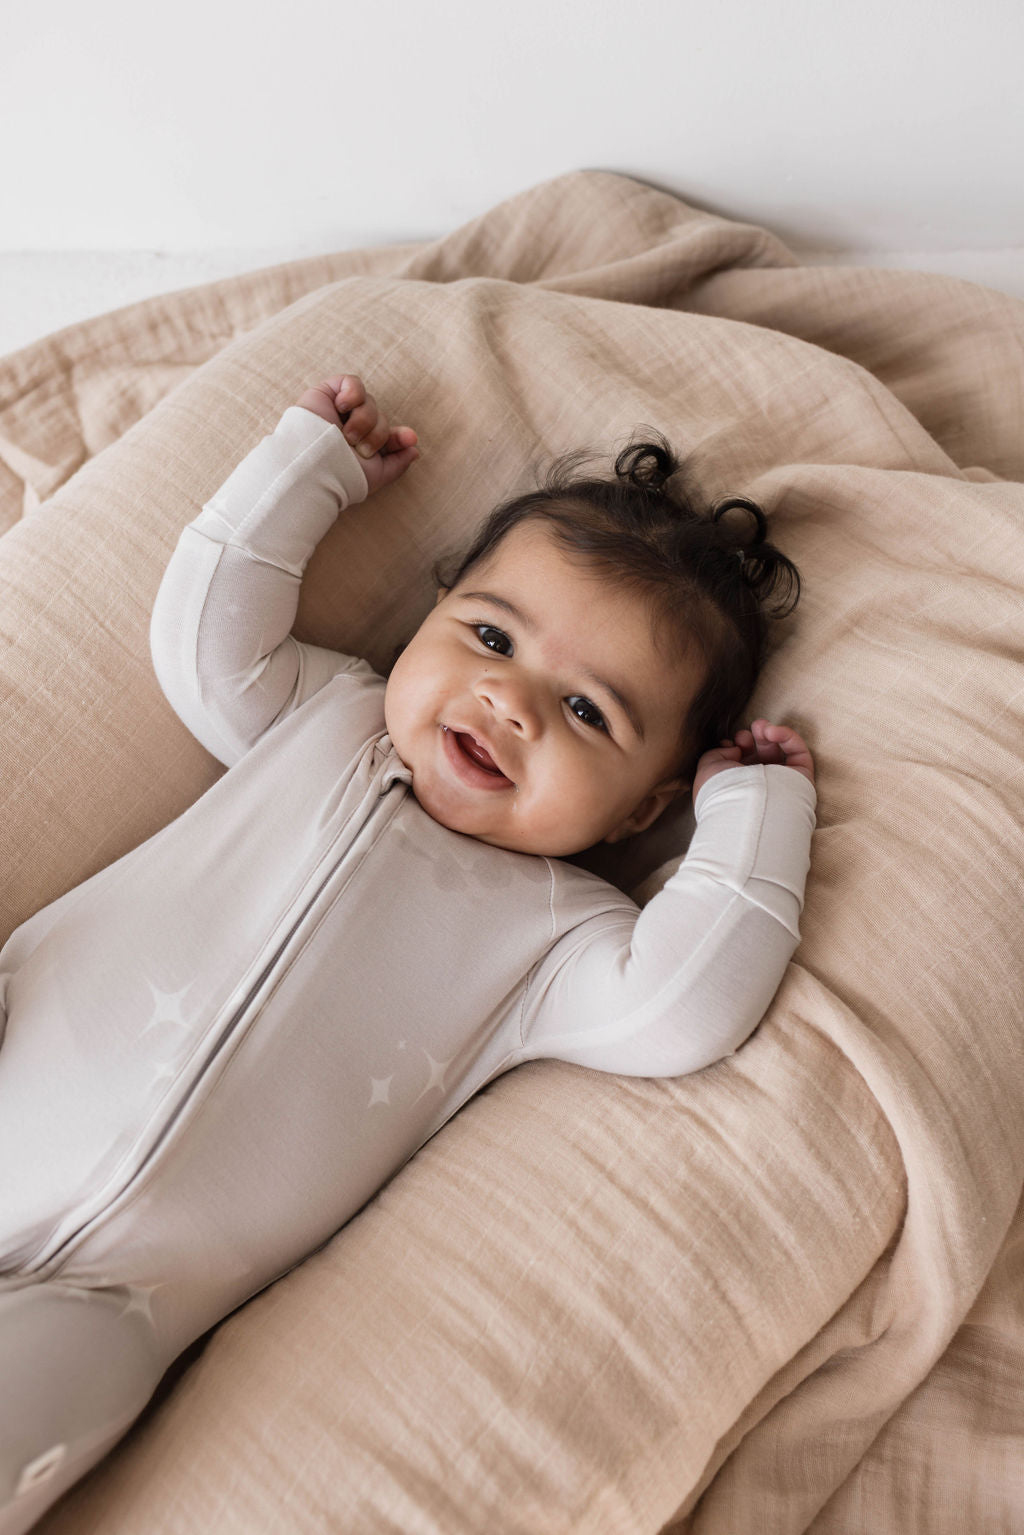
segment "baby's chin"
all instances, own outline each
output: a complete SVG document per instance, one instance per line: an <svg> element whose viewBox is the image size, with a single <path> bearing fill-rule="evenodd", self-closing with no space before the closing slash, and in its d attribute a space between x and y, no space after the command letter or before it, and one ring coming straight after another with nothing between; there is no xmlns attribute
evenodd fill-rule
<svg viewBox="0 0 1024 1535"><path fill-rule="evenodd" d="M469 813L459 814L441 806L433 806L417 793L414 781L412 790L420 806L433 820L447 829L499 849L531 856L554 858L568 858L591 848L602 839L571 838L561 837L537 827L501 824L489 827L474 820Z"/></svg>

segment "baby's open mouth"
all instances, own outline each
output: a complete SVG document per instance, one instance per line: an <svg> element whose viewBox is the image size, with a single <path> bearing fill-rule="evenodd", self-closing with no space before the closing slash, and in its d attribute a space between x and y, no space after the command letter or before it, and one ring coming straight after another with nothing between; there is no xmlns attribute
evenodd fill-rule
<svg viewBox="0 0 1024 1535"><path fill-rule="evenodd" d="M481 769L501 777L505 776L497 766L493 759L483 746L470 734L462 732L454 732L456 742L462 752Z"/></svg>
<svg viewBox="0 0 1024 1535"><path fill-rule="evenodd" d="M442 731L445 753L458 778L471 787L477 789L504 790L515 787L497 764L486 747L469 732L460 731L443 724Z"/></svg>

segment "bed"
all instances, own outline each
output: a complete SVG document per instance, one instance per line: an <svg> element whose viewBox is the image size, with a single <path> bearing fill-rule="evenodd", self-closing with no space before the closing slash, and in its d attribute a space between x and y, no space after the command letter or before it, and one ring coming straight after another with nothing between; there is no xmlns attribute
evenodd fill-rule
<svg viewBox="0 0 1024 1535"><path fill-rule="evenodd" d="M751 710L793 722L815 750L820 804L800 946L765 1020L737 1055L687 1079L631 1081L545 1061L501 1077L461 1111L327 1246L226 1319L176 1363L127 1439L39 1523L42 1535L311 1535L315 1532L760 1535L1008 1531L1024 1527L1024 993L1020 965L1024 578L1024 303L948 276L802 264L770 231L717 217L633 178L593 171L544 182L437 242L316 257L145 302L63 331L0 361L3 932L180 814L221 771L163 700L148 658L148 613L179 530L304 386L336 367L362 373L394 418L417 426L423 458L405 479L349 514L319 547L303 581L298 637L363 654L381 671L432 601L430 566L494 503L564 448L621 444L639 423L665 431L708 496L754 495L803 574L804 598L765 670ZM601 868L643 901L657 888L688 837L687 815L675 814Z"/></svg>

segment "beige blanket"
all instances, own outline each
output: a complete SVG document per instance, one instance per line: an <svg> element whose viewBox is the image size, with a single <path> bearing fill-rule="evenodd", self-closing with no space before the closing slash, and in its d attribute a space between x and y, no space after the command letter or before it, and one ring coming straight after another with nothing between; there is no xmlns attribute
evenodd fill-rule
<svg viewBox="0 0 1024 1535"><path fill-rule="evenodd" d="M769 233L709 216L641 183L602 173L577 173L531 190L434 245L324 257L148 302L63 332L0 362L2 785L3 930L155 830L213 781L217 769L164 703L148 665L147 614L177 531L304 384L337 367L364 373L394 416L420 430L424 456L412 472L325 539L304 582L299 634L386 660L430 602L430 561L547 454L583 444L611 448L641 422L661 428L686 454L707 495L754 494L804 575L805 596L751 706L806 731L819 763L819 815L801 946L765 1022L737 1056L691 1079L632 1082L546 1061L509 1074L479 1096L329 1245L218 1328L120 1448L43 1522L46 1535L268 1535L273 1532L657 1532L915 1535L1024 1528L1024 1001L1020 966L1024 529L1024 305L953 279L858 269L803 269ZM686 827L677 820L635 848L614 874L630 886L677 850Z"/></svg>

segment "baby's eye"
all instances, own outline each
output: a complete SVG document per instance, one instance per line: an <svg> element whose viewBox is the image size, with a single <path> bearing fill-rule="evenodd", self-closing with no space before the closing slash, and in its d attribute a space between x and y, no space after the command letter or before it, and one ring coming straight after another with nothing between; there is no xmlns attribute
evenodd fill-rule
<svg viewBox="0 0 1024 1535"><path fill-rule="evenodd" d="M603 730L607 729L605 720L599 709L583 696L572 696L567 701L570 709L584 724Z"/></svg>
<svg viewBox="0 0 1024 1535"><path fill-rule="evenodd" d="M479 624L474 626L479 639L488 648L502 655L510 655L512 651L512 644L508 636L501 630L486 624Z"/></svg>

